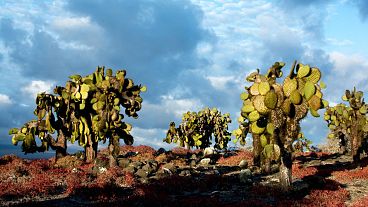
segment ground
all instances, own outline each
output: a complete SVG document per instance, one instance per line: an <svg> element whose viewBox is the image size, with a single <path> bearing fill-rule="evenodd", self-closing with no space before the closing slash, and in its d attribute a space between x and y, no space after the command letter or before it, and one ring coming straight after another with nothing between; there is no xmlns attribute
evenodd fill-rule
<svg viewBox="0 0 368 207"><path fill-rule="evenodd" d="M349 156L324 153L300 153L296 155L293 165L293 189L286 193L278 189L278 182L277 167L273 168L274 174L268 175L263 175L258 168L252 166L252 153L245 149L233 149L227 152L205 155L200 151L189 151L179 148L168 151L162 149L156 150L147 146L123 146L118 159L119 165L113 168L108 168L107 150L101 150L95 162L90 164L85 164L79 154L70 155L57 161L50 159L27 160L11 155L7 155L0 158L0 205L5 206L322 206L368 206L368 160L364 158L359 166L353 165Z"/></svg>

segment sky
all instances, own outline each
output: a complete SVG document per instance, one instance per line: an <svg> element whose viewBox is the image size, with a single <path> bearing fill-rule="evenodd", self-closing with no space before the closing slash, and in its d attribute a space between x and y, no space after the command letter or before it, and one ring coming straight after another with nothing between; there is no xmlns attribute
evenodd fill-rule
<svg viewBox="0 0 368 207"><path fill-rule="evenodd" d="M322 80L328 85L323 97L332 105L341 102L341 97L345 90L356 86L359 90L368 91L368 1L360 0L316 0L302 1L280 0L246 0L242 1L202 0L64 0L46 1L28 0L0 0L0 155L9 153L22 154L20 146L12 146L8 130L13 127L20 127L29 120L34 119L35 97L38 92L51 92L56 85L64 85L70 75L78 73L84 75L92 73L97 66L105 66L114 70L126 69L128 77L133 79L135 83L146 85L149 91L141 95L144 100L137 120L127 118L126 121L133 124L134 145L144 144L157 148L161 147L168 148L176 147L162 142L170 122L180 123L182 114L187 111L197 111L206 106L219 108L224 113L230 113L233 121L229 128L231 131L237 127L237 121L242 103L239 96L248 84L245 80L246 75L258 68L264 73L276 61L286 62L285 71L287 71L294 60L320 68L323 75ZM316 144L324 143L329 130L322 118L313 118L309 115L301 124L304 135ZM24 155L30 157L51 155L52 151L47 154ZM77 146L71 146L71 150L83 150Z"/></svg>

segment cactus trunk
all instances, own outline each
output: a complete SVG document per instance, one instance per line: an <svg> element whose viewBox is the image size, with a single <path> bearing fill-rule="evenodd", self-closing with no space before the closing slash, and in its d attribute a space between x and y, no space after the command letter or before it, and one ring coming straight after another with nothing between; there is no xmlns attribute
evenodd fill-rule
<svg viewBox="0 0 368 207"><path fill-rule="evenodd" d="M65 157L67 154L67 141L65 136L62 130L58 130L58 136L56 141L51 135L45 137L45 139L44 139L56 153L55 156L56 160L60 158Z"/></svg>
<svg viewBox="0 0 368 207"><path fill-rule="evenodd" d="M356 125L352 125L351 130L351 141L352 151L353 161L356 163L360 161L360 149L361 137L359 136L358 125L359 124L354 124Z"/></svg>
<svg viewBox="0 0 368 207"><path fill-rule="evenodd" d="M56 160L60 158L65 157L67 154L67 142L65 137L62 131L63 130L59 130L61 131L58 137L58 142L57 142L59 146L57 146L55 152L56 152L55 156Z"/></svg>
<svg viewBox="0 0 368 207"><path fill-rule="evenodd" d="M254 155L253 160L253 165L258 166L260 167L261 165L261 156L262 148L260 140L260 136L256 134L253 134L253 157Z"/></svg>
<svg viewBox="0 0 368 207"><path fill-rule="evenodd" d="M120 147L119 140L119 136L116 136L116 135L109 139L109 147L108 145L109 153L109 165L110 167L114 167L117 166L117 156L119 155Z"/></svg>
<svg viewBox="0 0 368 207"><path fill-rule="evenodd" d="M288 152L284 151L283 153L282 151L280 169L279 176L280 180L281 188L286 191L290 189L292 184L292 154Z"/></svg>
<svg viewBox="0 0 368 207"><path fill-rule="evenodd" d="M88 139L87 143L85 147L85 159L86 163L90 163L96 158L97 152L97 148L98 144L97 142L93 142L91 136L92 135L88 135Z"/></svg>

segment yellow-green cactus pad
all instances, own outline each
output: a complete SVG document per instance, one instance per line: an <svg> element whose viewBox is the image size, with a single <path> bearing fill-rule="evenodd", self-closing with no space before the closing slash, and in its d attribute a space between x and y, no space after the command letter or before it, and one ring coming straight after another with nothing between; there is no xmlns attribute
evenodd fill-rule
<svg viewBox="0 0 368 207"><path fill-rule="evenodd" d="M257 110L252 111L249 115L248 114L249 121L253 122L258 120L260 117L260 115Z"/></svg>
<svg viewBox="0 0 368 207"><path fill-rule="evenodd" d="M271 109L275 109L278 102L278 97L276 93L272 90L268 92L265 96L265 97L264 101L267 108Z"/></svg>
<svg viewBox="0 0 368 207"><path fill-rule="evenodd" d="M308 102L309 105L311 109L314 109L312 110L316 111L321 108L322 104L322 102L320 98L315 95L313 95Z"/></svg>
<svg viewBox="0 0 368 207"><path fill-rule="evenodd" d="M243 94L242 92L240 96L241 100L245 101L244 100L248 99L249 95L247 92L243 92Z"/></svg>
<svg viewBox="0 0 368 207"><path fill-rule="evenodd" d="M312 116L316 117L320 117L320 116L317 111L316 111L311 108L310 107L310 112Z"/></svg>
<svg viewBox="0 0 368 207"><path fill-rule="evenodd" d="M302 78L308 75L309 74L311 70L309 65L302 65L301 63L301 67L300 65L297 75L297 77Z"/></svg>
<svg viewBox="0 0 368 207"><path fill-rule="evenodd" d="M248 104L247 105L243 105L243 107L241 109L242 112L249 113L255 110L256 109L252 106L254 105Z"/></svg>
<svg viewBox="0 0 368 207"><path fill-rule="evenodd" d="M314 83L310 81L306 82L304 89L304 97L305 97L308 102L310 98L315 94L316 90Z"/></svg>
<svg viewBox="0 0 368 207"><path fill-rule="evenodd" d="M268 144L268 142L267 138L263 133L260 137L261 146L264 147Z"/></svg>
<svg viewBox="0 0 368 207"><path fill-rule="evenodd" d="M257 122L253 122L251 125L251 132L255 134L262 134L265 130L265 128L263 127L259 127L257 124Z"/></svg>
<svg viewBox="0 0 368 207"><path fill-rule="evenodd" d="M285 96L289 97L292 91L295 91L293 90L297 89L298 84L296 79L291 79L288 77L286 78L285 79L283 85L283 91Z"/></svg>
<svg viewBox="0 0 368 207"><path fill-rule="evenodd" d="M264 100L265 97L261 95L259 95L254 97L253 96L252 100L254 108L261 114L266 114L269 110L266 106Z"/></svg>
<svg viewBox="0 0 368 207"><path fill-rule="evenodd" d="M297 105L301 104L302 100L302 97L298 90L295 90L291 93L290 98L291 102L296 105Z"/></svg>
<svg viewBox="0 0 368 207"><path fill-rule="evenodd" d="M270 86L268 82L266 81L264 82L260 82L258 88L258 90L261 95L265 95L269 90L270 92Z"/></svg>
<svg viewBox="0 0 368 207"><path fill-rule="evenodd" d="M259 87L259 83L254 83L250 88L250 94L254 96L255 96L260 94L258 89Z"/></svg>
<svg viewBox="0 0 368 207"><path fill-rule="evenodd" d="M307 81L309 81L315 84L319 82L317 81L319 81L321 77L321 73L319 69L317 68L311 68L310 74L306 77Z"/></svg>
<svg viewBox="0 0 368 207"><path fill-rule="evenodd" d="M266 127L267 134L268 133L272 135L274 133L275 127L273 123L268 123Z"/></svg>

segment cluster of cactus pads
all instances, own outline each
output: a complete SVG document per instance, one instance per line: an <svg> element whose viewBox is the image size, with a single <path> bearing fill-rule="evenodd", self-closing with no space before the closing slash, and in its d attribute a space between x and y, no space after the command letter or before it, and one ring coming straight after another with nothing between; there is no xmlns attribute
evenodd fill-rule
<svg viewBox="0 0 368 207"><path fill-rule="evenodd" d="M368 109L368 105L364 102L363 93L362 91L358 91L354 88L352 91L346 90L345 94L342 98L343 101L349 102L349 106L342 103L336 105L336 106L327 108L325 113L324 118L327 122L330 129L330 133L327 138L334 139L339 139L340 141L341 153L350 153L353 157L354 161L359 161L361 152L364 144L367 140L368 124L368 119L367 115Z"/></svg>
<svg viewBox="0 0 368 207"><path fill-rule="evenodd" d="M231 123L230 115L227 113L222 115L220 111L215 108L212 109L206 108L198 112L190 112L184 113L182 118L182 122L176 129L175 123L171 121L166 137L163 141L169 143L178 143L182 147L188 147L186 148L194 147L202 149L211 146L212 142L212 134L215 139L215 143L214 147L217 149L222 149L226 148L228 142L231 138L231 134L228 130L228 124Z"/></svg>
<svg viewBox="0 0 368 207"><path fill-rule="evenodd" d="M321 73L318 68L294 62L291 68L289 75L284 79L283 84L277 83L277 78L281 77L283 73L281 70L285 64L281 62L276 62L268 71L265 75L260 74L258 70L245 79L253 84L249 87L245 87L245 92L241 94L243 105L241 109L241 117L239 117L239 128L233 131L237 141L244 145L246 137L249 131L253 136L254 164L263 167L266 172L270 169L267 167L272 160L276 161L281 158L280 171L286 186L290 186L291 178L291 157L293 150L292 144L298 137L300 130L300 122L307 114L309 110L312 116L319 117L318 110L328 106L328 102L322 99L323 95L322 90L326 85L320 83Z"/></svg>
<svg viewBox="0 0 368 207"><path fill-rule="evenodd" d="M305 150L309 151L313 150L311 148L312 141L308 139L304 136L304 133L300 132L298 135L297 139L293 144L293 148L295 152L304 152Z"/></svg>
<svg viewBox="0 0 368 207"><path fill-rule="evenodd" d="M114 162L114 158L119 154L119 139L122 138L126 144L133 144L133 138L130 134L132 126L123 121L124 115L120 114L121 106L125 109L125 115L137 118L137 113L141 108L142 99L139 92L146 90L145 86L135 85L133 80L126 78L126 70L118 70L114 76L112 69L107 69L106 72L104 67L98 67L95 72L84 77L77 75L69 76L70 80L66 82L65 87L57 86L54 90L54 94L50 94L42 93L38 94L36 101L37 107L33 113L37 116L37 120L31 120L19 129L15 128L11 129L8 133L13 135L12 142L16 145L20 140L22 143L22 148L25 153L29 153L47 150L49 146L56 150L57 158L66 154L67 141L73 143L77 141L79 145L85 148L85 158L87 162L91 161L95 158L99 141L105 142L109 138L109 149L112 166ZM39 148L36 144L35 136L40 138L42 144ZM57 137L56 139L51 135L57 132Z"/></svg>

